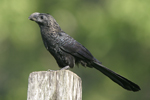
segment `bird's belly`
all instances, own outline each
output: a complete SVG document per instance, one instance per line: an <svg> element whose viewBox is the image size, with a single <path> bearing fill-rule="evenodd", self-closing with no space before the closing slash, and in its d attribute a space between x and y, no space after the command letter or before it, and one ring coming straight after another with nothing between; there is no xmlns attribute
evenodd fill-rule
<svg viewBox="0 0 150 100"><path fill-rule="evenodd" d="M72 68L74 67L75 63L75 58L71 55L59 49L55 50L57 49L51 49L53 50L49 50L49 51L55 59L56 60L58 65L59 65L60 68L62 68L66 66L68 66Z"/></svg>

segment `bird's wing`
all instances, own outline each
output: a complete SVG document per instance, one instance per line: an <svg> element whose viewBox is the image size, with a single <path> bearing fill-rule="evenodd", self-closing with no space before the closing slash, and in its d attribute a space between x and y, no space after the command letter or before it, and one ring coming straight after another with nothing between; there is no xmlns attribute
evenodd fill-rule
<svg viewBox="0 0 150 100"><path fill-rule="evenodd" d="M70 39L66 39L68 40L60 46L62 47L60 47L63 51L68 53L78 58L83 59L89 60L93 60L94 58L90 52L88 51L90 50L88 50L81 44L72 38L68 38Z"/></svg>

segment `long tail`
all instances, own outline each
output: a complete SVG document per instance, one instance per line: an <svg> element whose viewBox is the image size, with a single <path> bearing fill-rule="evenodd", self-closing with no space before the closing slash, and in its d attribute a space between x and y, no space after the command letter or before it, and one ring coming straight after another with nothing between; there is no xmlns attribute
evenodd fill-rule
<svg viewBox="0 0 150 100"><path fill-rule="evenodd" d="M101 64L97 62L94 62L92 65L93 67L100 71L107 76L112 80L124 88L130 91L134 91L135 92L141 90L139 86L136 84L127 79L112 71Z"/></svg>

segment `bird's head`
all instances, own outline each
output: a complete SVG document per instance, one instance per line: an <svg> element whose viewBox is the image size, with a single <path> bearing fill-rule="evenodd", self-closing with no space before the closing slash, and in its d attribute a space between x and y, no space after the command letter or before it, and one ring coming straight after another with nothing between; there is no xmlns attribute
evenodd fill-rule
<svg viewBox="0 0 150 100"><path fill-rule="evenodd" d="M54 18L50 15L45 13L40 13L36 12L32 14L29 16L30 21L31 20L34 21L40 25L38 26L43 26L52 27L59 26Z"/></svg>

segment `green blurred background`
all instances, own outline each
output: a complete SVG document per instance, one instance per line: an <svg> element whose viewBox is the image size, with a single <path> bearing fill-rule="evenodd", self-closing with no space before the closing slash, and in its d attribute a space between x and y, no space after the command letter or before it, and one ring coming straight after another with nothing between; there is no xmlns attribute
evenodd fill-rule
<svg viewBox="0 0 150 100"><path fill-rule="evenodd" d="M91 53L105 65L109 68L131 80L136 83L140 86L142 90L136 93L124 90L119 86L106 77L98 71L94 69L86 68L80 66L75 68L71 70L81 77L83 82L83 100L150 100L150 41L150 0L63 0L65 1L59 0L0 0L0 69L0 100L27 100L27 93L28 77L30 72L37 71L41 71L51 69L55 70L59 69L54 59L45 48L41 39L40 30L38 26L35 22L28 20L29 15L34 12L47 13L51 14L57 21L63 30L82 44L91 51Z"/></svg>

